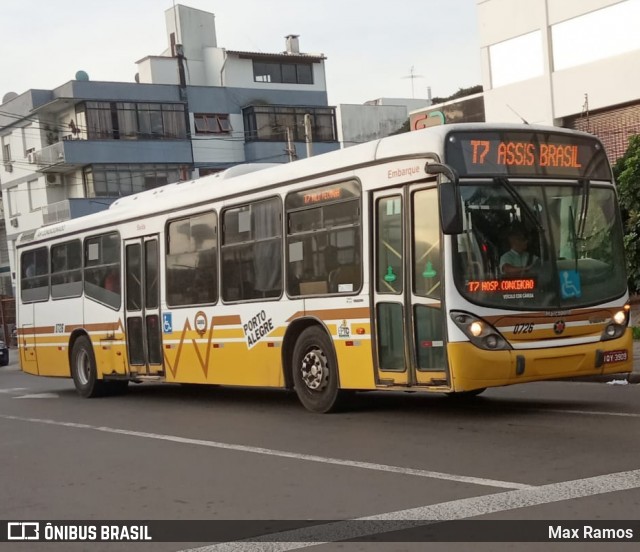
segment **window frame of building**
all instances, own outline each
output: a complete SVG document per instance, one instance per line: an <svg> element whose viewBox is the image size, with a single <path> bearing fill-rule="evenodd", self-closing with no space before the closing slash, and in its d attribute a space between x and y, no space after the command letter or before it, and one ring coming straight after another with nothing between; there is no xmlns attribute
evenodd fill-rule
<svg viewBox="0 0 640 552"><path fill-rule="evenodd" d="M185 111L185 104L179 103L155 102L138 102L116 101L106 102L88 101L77 108L76 117L86 125L86 133L81 128L81 136L91 140L115 139L128 140L184 140L188 139Z"/></svg>
<svg viewBox="0 0 640 552"><path fill-rule="evenodd" d="M36 191L39 184L39 179L34 179L27 182L27 189L29 205L29 211L32 212L38 211L42 209L42 205L38 206L34 206L35 202L34 201L33 192Z"/></svg>
<svg viewBox="0 0 640 552"><path fill-rule="evenodd" d="M12 172L13 168L11 150L11 143L5 143L3 139L2 146L2 159L5 171L8 172Z"/></svg>
<svg viewBox="0 0 640 552"><path fill-rule="evenodd" d="M233 129L232 128L229 118L229 114L217 113L196 113L194 116L194 127L197 134L212 134L216 135L223 134L230 134Z"/></svg>
<svg viewBox="0 0 640 552"><path fill-rule="evenodd" d="M337 142L337 132L335 108L326 106L309 107L305 106L260 105L243 108L243 115L245 130L245 138L246 142L259 141L287 142L286 128L290 129L291 141L305 142L304 116L310 113L312 121L312 142Z"/></svg>
<svg viewBox="0 0 640 552"><path fill-rule="evenodd" d="M314 85L313 72L313 62L272 61L252 59L254 82L269 84L293 84ZM288 71L286 79L285 76L285 71Z"/></svg>
<svg viewBox="0 0 640 552"><path fill-rule="evenodd" d="M19 186L15 185L6 189L6 193L7 201L9 209L9 217L15 217L20 216L21 213L18 209L18 196Z"/></svg>

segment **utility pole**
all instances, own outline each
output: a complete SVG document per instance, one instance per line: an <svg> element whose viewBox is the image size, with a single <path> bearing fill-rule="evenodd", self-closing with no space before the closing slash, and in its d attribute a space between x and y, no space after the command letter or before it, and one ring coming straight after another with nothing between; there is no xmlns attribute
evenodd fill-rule
<svg viewBox="0 0 640 552"><path fill-rule="evenodd" d="M312 148L312 131L311 116L308 112L304 116L304 124L305 134L306 148L307 158L309 158L313 155Z"/></svg>
<svg viewBox="0 0 640 552"><path fill-rule="evenodd" d="M286 130L287 143L287 147L286 151L288 154L289 158L289 162L290 162L294 161L297 157L295 149L295 145L293 144L291 135L291 131L289 127L287 127Z"/></svg>

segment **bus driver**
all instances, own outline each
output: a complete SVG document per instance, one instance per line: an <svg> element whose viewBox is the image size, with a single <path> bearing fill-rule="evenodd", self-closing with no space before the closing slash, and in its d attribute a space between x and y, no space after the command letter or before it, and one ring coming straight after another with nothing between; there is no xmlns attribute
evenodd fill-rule
<svg viewBox="0 0 640 552"><path fill-rule="evenodd" d="M539 258L528 251L528 238L523 228L517 225L512 225L507 234L509 240L510 250L503 254L500 259L500 273L504 276L510 276L512 277L524 275L539 263Z"/></svg>

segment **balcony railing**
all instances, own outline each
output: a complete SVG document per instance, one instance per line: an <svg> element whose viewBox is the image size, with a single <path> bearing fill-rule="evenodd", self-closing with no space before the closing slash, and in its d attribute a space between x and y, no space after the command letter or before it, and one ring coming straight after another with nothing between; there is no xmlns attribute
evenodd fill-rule
<svg viewBox="0 0 640 552"><path fill-rule="evenodd" d="M107 209L113 201L119 198L71 198L58 202L44 206L42 210L43 218L43 224L48 225L76 218L101 211Z"/></svg>

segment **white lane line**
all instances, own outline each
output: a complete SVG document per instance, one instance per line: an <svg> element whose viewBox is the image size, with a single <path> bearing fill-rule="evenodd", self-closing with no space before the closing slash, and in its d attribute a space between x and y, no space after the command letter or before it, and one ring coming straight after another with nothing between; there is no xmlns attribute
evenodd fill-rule
<svg viewBox="0 0 640 552"><path fill-rule="evenodd" d="M297 453L279 450L196 439L153 433L142 432L116 428L44 419L24 417L0 414L0 418L25 422L38 423L66 427L77 428L165 441L221 449L259 454L269 456L363 469L444 480L509 489L522 489L531 488L532 486L519 483L438 472L395 466Z"/></svg>
<svg viewBox="0 0 640 552"><path fill-rule="evenodd" d="M227 552L258 551L281 552L315 546L348 539L360 538L385 532L414 527L421 522L459 520L501 512L609 493L640 488L640 470L634 470L545 485L533 488L508 491L494 494L468 498L338 522L296 530L286 531L255 538L251 541L244 541L223 543L185 550L180 552ZM382 522L376 527L375 521ZM368 521L359 525L359 521Z"/></svg>
<svg viewBox="0 0 640 552"><path fill-rule="evenodd" d="M59 398L59 395L56 393L38 393L36 394L29 394L20 396L12 397L14 399L42 399Z"/></svg>
<svg viewBox="0 0 640 552"><path fill-rule="evenodd" d="M17 388L8 388L0 389L0 393L3 394L7 394L11 393L24 391L28 389L19 387Z"/></svg>
<svg viewBox="0 0 640 552"><path fill-rule="evenodd" d="M607 412L601 411L590 411L576 410L554 409L532 409L539 412L560 413L580 415L601 416L626 417L636 418L640 418L640 413Z"/></svg>

